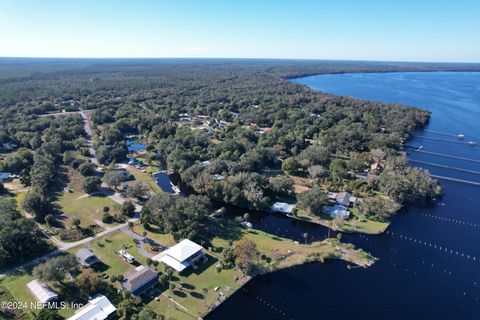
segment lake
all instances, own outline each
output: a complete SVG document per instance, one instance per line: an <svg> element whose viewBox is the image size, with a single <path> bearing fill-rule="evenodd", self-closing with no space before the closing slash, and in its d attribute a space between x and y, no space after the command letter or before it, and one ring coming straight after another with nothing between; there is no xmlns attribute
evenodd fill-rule
<svg viewBox="0 0 480 320"><path fill-rule="evenodd" d="M380 236L344 235L343 239L369 251L381 260L368 269L347 269L346 264L340 261L310 264L258 277L244 287L209 315L207 320L228 319L366 319L408 320L413 319L480 319L480 186L473 183L480 183L480 146L468 146L467 141L480 141L480 73L446 72L425 73L369 73L321 75L292 80L320 91L357 98L399 103L429 109L432 113L431 121L425 129L417 132L408 144L414 146L423 146L422 152L408 151L411 165L424 167L435 175L468 181L472 184L441 180L446 195L434 202L417 204L394 218L388 232ZM302 232L306 231L316 239L325 237L325 228L289 220L281 216L265 215L254 220L255 227L295 239L301 239ZM456 138L459 133L464 135L463 141Z"/></svg>

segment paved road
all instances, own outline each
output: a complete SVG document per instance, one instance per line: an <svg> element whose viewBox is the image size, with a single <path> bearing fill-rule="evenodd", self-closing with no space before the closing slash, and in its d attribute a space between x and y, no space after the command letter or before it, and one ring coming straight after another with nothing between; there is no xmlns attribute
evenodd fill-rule
<svg viewBox="0 0 480 320"><path fill-rule="evenodd" d="M143 246L145 237L137 234L135 233L127 227L123 227L125 228L121 228L121 231L129 236L133 239L135 240L136 245L138 252L142 255L147 258L151 258L156 255L151 253L150 253L145 250Z"/></svg>
<svg viewBox="0 0 480 320"><path fill-rule="evenodd" d="M134 203L136 212L134 217L130 219L125 223L112 227L106 227L104 231L87 238L74 242L64 242L46 232L40 227L40 228L49 239L56 245L58 249L46 255L39 257L15 267L6 270L0 273L0 279L23 269L31 267L47 260L48 259L68 250L75 247L86 244L100 237L119 230L123 228L128 228L128 222L137 222L139 220L139 216L142 206ZM98 164L98 163L95 157L95 151L93 148L93 143L91 139L92 130L89 122L88 115L91 111L79 111L75 112L68 112L44 115L40 115L41 117L48 116L57 116L80 113L84 119L84 128L87 134L87 139L90 152L90 158L93 163ZM117 192L102 190L104 194L118 204L123 204L126 200L124 196Z"/></svg>
<svg viewBox="0 0 480 320"><path fill-rule="evenodd" d="M90 155L90 159L94 164L98 165L98 160L97 162L95 150L93 146L93 142L92 138L93 132L91 128L90 122L88 118L88 115L92 112L90 111L80 111L80 113L84 120L84 129L87 135L86 140L87 138L87 145Z"/></svg>

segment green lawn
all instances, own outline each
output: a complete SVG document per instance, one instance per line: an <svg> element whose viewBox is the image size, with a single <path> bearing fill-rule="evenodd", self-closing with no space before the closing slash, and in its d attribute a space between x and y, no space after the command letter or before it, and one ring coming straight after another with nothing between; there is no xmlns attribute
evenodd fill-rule
<svg viewBox="0 0 480 320"><path fill-rule="evenodd" d="M245 275L238 270L232 269L222 270L219 274L216 270L216 266L221 258L222 252L229 246L228 241L235 242L245 237L255 242L260 252L267 257L269 262L263 262L270 271L291 267L311 261L322 260L329 257L339 257L341 253L336 243L324 242L316 242L309 244L297 243L291 240L279 237L257 230L247 230L240 227L236 222L229 220L223 220L221 225L215 231L216 236L211 240L212 250L205 250L209 257L209 262L205 265L203 270L182 274L175 273L174 282L175 290L168 289L164 291L165 295L172 298L187 310L175 305L172 301L163 295L159 296L159 301L153 300L147 304L158 313L164 314L166 318L183 319L194 319L205 314L213 305L219 302L218 298L223 292L223 297L227 297L251 278ZM147 229L147 236L165 245L172 245L176 243L172 236ZM361 256L356 255L356 251L353 250L342 255L343 259L353 262L365 263ZM140 224L133 229L140 234L146 230ZM207 293L204 298L203 288L207 288ZM159 266L160 271L164 268ZM213 290L218 287L218 291Z"/></svg>
<svg viewBox="0 0 480 320"><path fill-rule="evenodd" d="M149 172L154 172L158 170L154 167L147 167L146 170L148 172L142 172L134 167L130 165L129 165L127 169L134 177L136 181L140 181L145 183L150 186L151 190L156 193L158 194L163 192Z"/></svg>
<svg viewBox="0 0 480 320"><path fill-rule="evenodd" d="M74 218L79 218L81 222L81 227L87 227L91 224L95 224L95 220L101 220L103 214L102 210L104 206L108 206L111 208L117 204L114 201L107 197L101 196L87 196L85 193L76 191L72 193L63 192L56 203L66 219L62 221L66 227L70 226L71 222Z"/></svg>
<svg viewBox="0 0 480 320"><path fill-rule="evenodd" d="M0 287L5 287L11 295L15 301L24 303L25 302L29 304L36 302L35 298L30 292L27 286L29 282L35 279L32 274L32 269L28 269L14 274L13 274L1 280L0 281ZM68 309L60 309L59 314L66 318L70 317L74 314L74 310L66 308ZM39 310L32 309L28 309L23 313L30 318L27 319L35 319L34 314L37 314ZM50 286L54 291L59 292L59 288L56 288L54 284L49 283Z"/></svg>
<svg viewBox="0 0 480 320"><path fill-rule="evenodd" d="M387 222L381 222L372 220L361 216L355 208L352 209L350 209L354 217L348 219L344 221L342 226L338 228L338 231L354 233L375 234L380 234L384 232L390 224ZM319 224L336 230L332 219L326 215L323 214L320 216L310 214L304 210L299 209L301 210L297 210L297 214L294 218Z"/></svg>
<svg viewBox="0 0 480 320"><path fill-rule="evenodd" d="M129 253L133 255L140 264L145 264L145 259L138 251L131 237L120 231L98 238L85 246L90 249L105 265L105 270L104 272L110 275L118 275L123 274L130 269L133 269L135 266L124 261L118 254L118 250L124 249ZM82 247L76 247L68 251L74 254L74 253Z"/></svg>

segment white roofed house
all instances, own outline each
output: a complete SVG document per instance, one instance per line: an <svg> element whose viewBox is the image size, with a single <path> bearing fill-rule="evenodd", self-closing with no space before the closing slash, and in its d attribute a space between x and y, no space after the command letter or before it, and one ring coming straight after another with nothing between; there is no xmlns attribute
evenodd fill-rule
<svg viewBox="0 0 480 320"><path fill-rule="evenodd" d="M191 266L196 269L195 263L205 259L205 254L203 250L203 247L188 239L185 239L176 245L153 257L152 256L152 260L160 261L176 270L176 271L181 272Z"/></svg>
<svg viewBox="0 0 480 320"><path fill-rule="evenodd" d="M281 202L277 202L272 205L271 210L275 212L280 212L285 214L289 214L292 213L295 207L294 205L286 203Z"/></svg>
<svg viewBox="0 0 480 320"><path fill-rule="evenodd" d="M53 291L49 286L37 279L35 279L28 283L27 286L28 288L35 298L37 302L41 303L42 305L46 306L50 303L58 299L58 294Z"/></svg>
<svg viewBox="0 0 480 320"><path fill-rule="evenodd" d="M333 207L329 206L325 206L324 208L324 212L330 216L332 218L341 218L345 219L349 217L350 213L347 207L342 205L334 205Z"/></svg>
<svg viewBox="0 0 480 320"><path fill-rule="evenodd" d="M88 301L88 303L81 308L77 310L73 316L67 319L69 320L98 320L113 319L116 314L116 307L110 302L108 298L104 296L99 294L94 297Z"/></svg>

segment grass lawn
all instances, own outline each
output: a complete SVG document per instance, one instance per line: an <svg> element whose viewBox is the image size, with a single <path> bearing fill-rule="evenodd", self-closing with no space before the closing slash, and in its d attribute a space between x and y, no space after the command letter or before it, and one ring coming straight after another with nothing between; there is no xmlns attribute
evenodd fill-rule
<svg viewBox="0 0 480 320"><path fill-rule="evenodd" d="M129 253L133 255L140 264L145 264L145 258L138 251L131 237L121 231L118 231L91 241L86 247L90 249L103 263L104 265L101 271L111 275L118 275L123 274L130 269L133 269L135 266L124 261L118 254L119 250L124 249ZM73 254L82 247L76 247L68 251Z"/></svg>
<svg viewBox="0 0 480 320"><path fill-rule="evenodd" d="M101 220L103 213L103 207L108 206L111 208L117 204L114 201L107 197L101 196L89 196L82 192L76 191L72 193L65 192L61 194L59 199L55 202L63 213L64 219L62 221L66 227L71 226L71 221L75 218L79 218L81 222L81 227L87 227L92 224L95 224L95 220Z"/></svg>
<svg viewBox="0 0 480 320"><path fill-rule="evenodd" d="M337 230L339 231L353 233L376 234L380 234L384 232L390 224L387 222L382 222L371 220L367 218L361 217L358 212L355 208L350 209L354 217L344 221L342 226ZM319 224L336 230L335 226L332 219L326 215L322 214L321 216L313 215L308 213L304 210L297 210L297 214L294 218Z"/></svg>
<svg viewBox="0 0 480 320"><path fill-rule="evenodd" d="M247 230L240 227L236 222L229 220L221 220L221 224L214 230L215 237L210 240L212 246L211 250L205 250L209 257L209 262L204 265L202 269L180 274L175 273L172 281L175 285L175 289L166 288L163 295L159 296L159 301L153 300L148 303L149 307L168 318L183 319L194 319L205 314L210 308L230 295L251 278L236 269L226 269L218 273L215 268L222 256L222 251L229 247L229 241L235 242L245 237L255 242L259 251L265 258L262 262L268 272L290 267L312 261L322 261L326 258L341 258L354 263L367 264L368 260L364 253L342 244L337 241L326 241L303 244L257 230ZM171 235L163 234L151 229L145 230L143 226L139 225L134 227L134 231L140 234L147 230L147 236L165 245L174 245L175 241ZM168 298L173 298L180 306L176 305ZM203 288L208 289L205 296ZM163 271L163 267L159 265L159 269ZM218 287L218 291L213 290Z"/></svg>
<svg viewBox="0 0 480 320"><path fill-rule="evenodd" d="M229 296L250 278L244 277L240 271L232 269L226 270L222 270L219 274L216 270L217 259L213 256L209 256L209 261L200 269L179 275L177 274L172 278L176 288L174 290L168 289L159 297L159 301L153 300L147 305L157 313L164 314L166 319L196 319L200 316L205 314L209 308L219 301L223 300L225 296ZM177 306L168 297L172 298L183 307ZM203 288L208 289L205 295ZM213 290L217 287L219 287L218 291Z"/></svg>
<svg viewBox="0 0 480 320"><path fill-rule="evenodd" d="M130 165L126 168L134 177L136 181L140 181L145 183L150 186L151 190L157 194L158 194L163 192L149 172L154 172L159 170L154 167L149 166L146 169L147 172L142 172L134 167Z"/></svg>
<svg viewBox="0 0 480 320"><path fill-rule="evenodd" d="M32 274L32 269L28 269L23 271L13 274L1 280L0 281L0 286L8 290L14 300L15 301L24 303L25 302L29 304L36 302L35 298L30 292L27 286L29 282L35 279ZM35 319L34 314L37 314L39 310L32 309L28 309L24 310L24 316L28 317L28 319ZM68 309L60 309L59 314L66 318L70 317L74 314L74 310L66 308ZM58 288L56 288L53 284L49 284L54 291L59 292Z"/></svg>

